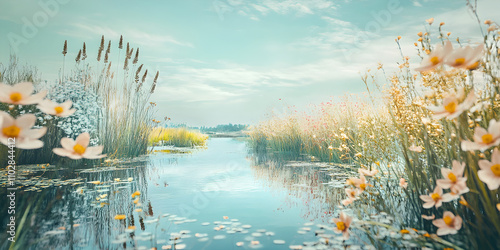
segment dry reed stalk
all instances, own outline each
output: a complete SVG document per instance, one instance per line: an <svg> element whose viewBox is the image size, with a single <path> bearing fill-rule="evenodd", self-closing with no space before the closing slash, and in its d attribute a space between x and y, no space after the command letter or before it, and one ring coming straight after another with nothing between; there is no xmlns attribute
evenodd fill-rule
<svg viewBox="0 0 500 250"><path fill-rule="evenodd" d="M82 49L81 51L80 49L75 60L77 64L78 62L79 64L81 57L82 53Z"/></svg>
<svg viewBox="0 0 500 250"><path fill-rule="evenodd" d="M111 45L111 39L108 44L108 47L107 47L104 59L104 63L108 63L109 56Z"/></svg>
<svg viewBox="0 0 500 250"><path fill-rule="evenodd" d="M104 36L102 36L100 46L98 52L97 61L100 61L101 60L101 56L104 49Z"/></svg>

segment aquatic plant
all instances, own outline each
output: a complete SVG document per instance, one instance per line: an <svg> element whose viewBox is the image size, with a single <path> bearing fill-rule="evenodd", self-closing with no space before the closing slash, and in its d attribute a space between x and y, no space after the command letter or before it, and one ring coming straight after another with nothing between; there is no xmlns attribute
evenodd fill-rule
<svg viewBox="0 0 500 250"><path fill-rule="evenodd" d="M171 145L179 147L205 146L208 136L201 133L197 131L184 128L165 128L157 127L152 130L149 137L149 145Z"/></svg>

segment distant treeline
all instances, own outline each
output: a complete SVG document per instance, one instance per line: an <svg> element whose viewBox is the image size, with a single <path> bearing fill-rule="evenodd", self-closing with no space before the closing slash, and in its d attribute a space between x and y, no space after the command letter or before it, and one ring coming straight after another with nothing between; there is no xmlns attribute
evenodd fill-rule
<svg viewBox="0 0 500 250"><path fill-rule="evenodd" d="M230 124L220 124L214 127L200 126L202 127L189 127L185 124L169 124L168 127L177 128L185 128L194 129L198 130L203 133L210 133L208 132L214 133L235 132L241 131L246 129L250 126L249 125L239 124L234 124L228 123Z"/></svg>
<svg viewBox="0 0 500 250"><path fill-rule="evenodd" d="M248 125L240 124L234 124L228 123L230 124L221 124L214 127L207 127L203 126L198 128L201 132L215 132L213 133L222 132L235 132L244 130L248 128Z"/></svg>

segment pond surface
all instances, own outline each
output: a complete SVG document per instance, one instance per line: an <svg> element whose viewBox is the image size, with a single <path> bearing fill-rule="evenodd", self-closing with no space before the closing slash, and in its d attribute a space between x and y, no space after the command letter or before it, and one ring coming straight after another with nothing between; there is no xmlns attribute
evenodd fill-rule
<svg viewBox="0 0 500 250"><path fill-rule="evenodd" d="M146 162L109 167L101 167L83 171L59 171L53 174L58 180L44 179L49 173L37 174L42 176L25 182L23 191L18 191L17 220L18 225L25 211L29 208L29 212L18 235L17 246L21 249L152 249L246 249L250 248L273 249L290 249L290 245L315 245L314 249L327 248L325 242L341 244L341 239L331 231L330 219L338 215L337 205L343 197L343 185L346 176L345 171L332 171L332 166L325 164L255 164L255 159L250 156L245 141L226 138L216 138L208 140L208 147L188 153L176 154L159 152L149 155ZM9 248L4 233L1 248ZM118 215L124 215L122 221L114 218ZM2 226L7 222L3 215ZM141 194L132 197L137 190ZM2 209L8 205L2 204Z"/></svg>

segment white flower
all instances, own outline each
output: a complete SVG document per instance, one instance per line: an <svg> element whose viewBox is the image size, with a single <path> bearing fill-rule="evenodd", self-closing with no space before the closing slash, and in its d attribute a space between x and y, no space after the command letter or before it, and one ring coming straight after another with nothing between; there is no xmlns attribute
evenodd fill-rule
<svg viewBox="0 0 500 250"><path fill-rule="evenodd" d="M348 231L352 221L352 217L349 216L341 212L339 218L336 218L332 219L333 223L337 224L336 225L336 227L332 230L336 233L342 233L343 235L343 239L346 240L349 238L349 231Z"/></svg>
<svg viewBox="0 0 500 250"><path fill-rule="evenodd" d="M39 129L31 129L35 124L36 120L36 116L32 114L26 114L20 116L16 119L11 116L6 112L0 111L0 141L2 144L9 145L9 138L15 138L15 147L22 149L34 149L43 147L43 142L37 139L42 137L46 132L47 130L46 126Z"/></svg>
<svg viewBox="0 0 500 250"><path fill-rule="evenodd" d="M70 116L77 111L75 110L77 109L71 109L72 103L73 105L72 101L67 101L60 104L46 99L46 100L41 101L37 107L39 109L43 112L50 115L53 115L61 117L65 117Z"/></svg>
<svg viewBox="0 0 500 250"><path fill-rule="evenodd" d="M36 94L32 94L34 90L34 85L30 82L22 82L11 86L6 84L0 83L0 102L17 105L25 105L36 104L43 100L46 95L46 91L42 91Z"/></svg>
<svg viewBox="0 0 500 250"><path fill-rule="evenodd" d="M441 168L441 172L444 178L445 179L439 179L436 181L437 185L445 189L449 188L454 196L458 199L458 195L463 194L469 192L469 189L466 184L467 178L462 175L464 175L465 163L460 163L459 161L453 160L452 165L452 169L446 168Z"/></svg>
<svg viewBox="0 0 500 250"><path fill-rule="evenodd" d="M500 151L496 148L495 148L491 157L491 162L486 160L480 160L478 163L480 169L477 173L480 180L487 184L488 188L491 190L497 190L500 186Z"/></svg>
<svg viewBox="0 0 500 250"><path fill-rule="evenodd" d="M479 64L479 60L483 57L484 45L481 44L475 48L468 46L460 48L455 49L447 58L446 56L445 64L453 67L460 68L469 69L471 70L477 68Z"/></svg>
<svg viewBox="0 0 500 250"><path fill-rule="evenodd" d="M81 133L74 141L70 138L61 138L61 144L63 148L54 148L53 151L56 155L68 157L72 159L80 159L84 158L89 159L97 159L102 158L107 156L105 155L101 155L104 146L88 147L90 141L90 137L89 133Z"/></svg>
<svg viewBox="0 0 500 250"><path fill-rule="evenodd" d="M433 221L433 223L437 228L438 226L437 235L441 236L449 234L455 234L461 229L462 225L462 220L460 216L455 216L452 212L446 211L445 211L443 215L443 219L437 219Z"/></svg>
<svg viewBox="0 0 500 250"><path fill-rule="evenodd" d="M449 54L453 51L453 47L450 41L446 41L444 46L441 44L437 44L434 49L427 57L422 60L420 67L419 67L414 70L422 72L431 70L441 65Z"/></svg>
<svg viewBox="0 0 500 250"><path fill-rule="evenodd" d="M340 202L345 206L347 206L353 202L353 201L357 199L358 195L362 192L360 189L354 188L346 188L345 191L347 196L348 197Z"/></svg>
<svg viewBox="0 0 500 250"><path fill-rule="evenodd" d="M487 149L491 147L496 146L500 144L500 121L498 122L494 119L490 120L488 130L481 127L475 127L474 134L473 138L474 142L470 141L465 141L467 140L462 141L461 146L462 150L467 151L479 150L483 152Z"/></svg>
<svg viewBox="0 0 500 250"><path fill-rule="evenodd" d="M464 100L464 89L460 89L458 93L451 93L446 96L443 100L443 106L429 106L426 108L434 112L433 119L440 119L444 117L448 119L453 119L457 117L465 111L472 107L476 101L476 97L473 89ZM463 99L462 103L460 101Z"/></svg>
<svg viewBox="0 0 500 250"><path fill-rule="evenodd" d="M443 191L441 187L437 185L432 194L426 195L420 195L420 199L424 201L423 207L427 209L428 209L434 206L437 208L441 206L443 201L444 202L448 202L454 199L453 198L450 194L444 194L443 196Z"/></svg>

